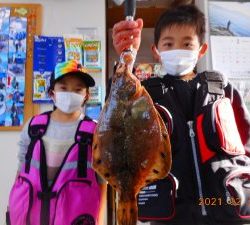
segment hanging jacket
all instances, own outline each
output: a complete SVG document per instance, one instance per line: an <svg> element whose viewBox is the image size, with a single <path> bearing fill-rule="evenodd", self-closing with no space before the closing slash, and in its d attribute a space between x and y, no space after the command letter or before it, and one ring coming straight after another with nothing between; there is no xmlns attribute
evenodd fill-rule
<svg viewBox="0 0 250 225"><path fill-rule="evenodd" d="M173 159L171 172L167 178L152 184L144 188L139 198L143 199L139 203L139 218L143 221L165 221L164 224L180 223L181 224L205 223L216 224L245 224L250 221L250 125L250 117L242 99L237 90L226 80L224 76L216 72L204 72L197 75L193 80L186 82L170 76L153 78L142 82L145 87L151 96L154 102L163 106L171 113L173 124L173 131L170 136L172 149L172 159ZM227 152L223 147L215 145L221 137L228 136L224 133L215 132L205 133L208 128L213 127L213 104L222 101L228 107L232 109L229 117L233 115L237 129L234 133L238 132L241 143L240 150L233 152ZM190 89L186 90L189 85Z"/></svg>
<svg viewBox="0 0 250 225"><path fill-rule="evenodd" d="M42 138L49 124L50 116L50 112L33 117L30 122L28 132L31 139L25 159L25 162L12 188L9 199L9 205L7 215L7 224L16 225L73 225L82 224L93 225L97 224L97 218L99 210L100 198L100 192L95 173L91 167L92 163L92 149L91 149L93 133L96 125L96 123L87 117L80 121L75 136L75 143L69 148L57 173L51 185L48 185L46 158L45 150Z"/></svg>

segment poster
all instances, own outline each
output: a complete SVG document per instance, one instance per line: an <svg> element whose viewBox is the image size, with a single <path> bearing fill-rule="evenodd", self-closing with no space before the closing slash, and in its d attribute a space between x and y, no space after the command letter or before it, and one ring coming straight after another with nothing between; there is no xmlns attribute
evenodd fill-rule
<svg viewBox="0 0 250 225"><path fill-rule="evenodd" d="M66 61L73 60L75 60L82 64L83 59L82 56L82 48L83 38L82 36L76 37L66 37L68 36L64 37L65 49L65 57Z"/></svg>
<svg viewBox="0 0 250 225"><path fill-rule="evenodd" d="M85 115L97 121L98 120L102 109L101 104L101 103L97 104L86 104L85 109Z"/></svg>
<svg viewBox="0 0 250 225"><path fill-rule="evenodd" d="M21 17L10 17L10 8L0 8L0 75L0 126L19 126L23 124L24 102L25 80L25 72L26 50L27 18Z"/></svg>
<svg viewBox="0 0 250 225"><path fill-rule="evenodd" d="M250 15L250 1L209 1L209 9L208 13L209 15L210 35L211 53L212 69L220 72L229 78L229 79L239 90L243 94L246 104L250 106L250 99L248 94L249 90L250 82Z"/></svg>
<svg viewBox="0 0 250 225"><path fill-rule="evenodd" d="M34 47L33 80L33 102L40 103L45 103L52 102L48 94L48 90L50 85L50 81L51 75L54 70L54 68L57 63L65 61L65 56L64 41L63 37L58 37L38 36L34 36Z"/></svg>
<svg viewBox="0 0 250 225"><path fill-rule="evenodd" d="M97 104L101 103L101 86L93 86L95 87L91 87L89 88L90 94L90 96L87 103L90 104Z"/></svg>
<svg viewBox="0 0 250 225"><path fill-rule="evenodd" d="M83 43L83 65L88 68L99 69L101 68L101 60L100 56L101 42L99 41L88 41L86 39Z"/></svg>
<svg viewBox="0 0 250 225"><path fill-rule="evenodd" d="M92 73L99 74L101 71L101 63L100 56L101 46L100 41L83 41L83 36L66 35L68 36L60 37L36 36L34 38L33 72L33 102L40 103L53 103L49 96L48 91L50 84L50 78L56 64L60 62L72 60L76 60L82 64L90 70L89 72L91 73L91 69L98 69ZM89 90L92 92L88 104L99 104L101 101L101 86L97 86Z"/></svg>
<svg viewBox="0 0 250 225"><path fill-rule="evenodd" d="M10 17L10 21L9 38L9 50L8 61L9 63L24 64L26 60L26 49L27 23L27 18L25 17Z"/></svg>
<svg viewBox="0 0 250 225"><path fill-rule="evenodd" d="M10 8L0 8L0 79L7 76L6 75L8 64L8 52L9 34L9 26L10 12Z"/></svg>

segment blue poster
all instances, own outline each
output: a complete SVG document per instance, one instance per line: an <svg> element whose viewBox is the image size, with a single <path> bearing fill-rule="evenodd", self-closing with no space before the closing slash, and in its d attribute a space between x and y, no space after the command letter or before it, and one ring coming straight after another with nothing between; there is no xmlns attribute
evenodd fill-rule
<svg viewBox="0 0 250 225"><path fill-rule="evenodd" d="M9 34L9 30L10 12L10 8L0 8L0 79L6 77L7 70L8 64L8 48Z"/></svg>
<svg viewBox="0 0 250 225"><path fill-rule="evenodd" d="M27 27L27 18L25 17L10 17L10 21L9 38L9 63L24 64L25 64L26 60L26 47Z"/></svg>
<svg viewBox="0 0 250 225"><path fill-rule="evenodd" d="M48 94L48 90L50 83L50 78L56 64L60 62L65 61L65 54L64 41L63 37L56 37L38 36L34 36L34 45L33 68L33 102L40 103L45 103L52 102Z"/></svg>

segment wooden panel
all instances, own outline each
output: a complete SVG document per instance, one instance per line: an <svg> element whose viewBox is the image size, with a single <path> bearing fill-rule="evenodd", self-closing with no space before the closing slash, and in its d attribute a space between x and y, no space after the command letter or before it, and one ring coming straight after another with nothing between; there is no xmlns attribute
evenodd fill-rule
<svg viewBox="0 0 250 225"><path fill-rule="evenodd" d="M39 105L32 103L33 73L33 35L41 35L42 23L42 6L39 4L22 4L4 3L0 3L0 7L11 7L11 16L27 17L27 56L25 70L26 70L25 77L25 87L24 110L24 124L32 116L39 113ZM23 126L13 126L9 127L0 127L0 131L15 131L20 130ZM22 8L27 10L27 13L24 15L20 14L18 9L22 9Z"/></svg>
<svg viewBox="0 0 250 225"><path fill-rule="evenodd" d="M146 28L150 28L154 27L156 22L161 14L166 11L166 8L158 8L152 7L150 8L140 8L136 10L136 18L142 18L144 22L144 27ZM107 11L107 26L108 28L112 28L114 25L116 23L124 19L124 8L122 7L115 7L113 8L108 8Z"/></svg>
<svg viewBox="0 0 250 225"><path fill-rule="evenodd" d="M171 7L175 7L180 5L193 4L194 4L194 0L158 0L153 1L147 1L137 2L136 17L137 18L142 18L144 21L144 27L147 28L153 28L158 20L161 14ZM115 23L124 19L124 7L123 5L119 6L115 5L111 0L107 3L107 13L106 11L107 19L107 28L112 28Z"/></svg>

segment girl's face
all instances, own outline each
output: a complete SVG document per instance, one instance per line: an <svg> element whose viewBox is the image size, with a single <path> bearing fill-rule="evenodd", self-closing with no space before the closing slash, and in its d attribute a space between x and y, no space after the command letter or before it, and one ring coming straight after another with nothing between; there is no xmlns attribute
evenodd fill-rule
<svg viewBox="0 0 250 225"><path fill-rule="evenodd" d="M71 75L67 76L66 76L59 81L55 83L54 88L52 92L51 97L54 98L54 93L57 92L72 92L81 95L85 97L85 101L88 97L88 89L86 85L81 78L80 78L76 75L77 76Z"/></svg>

